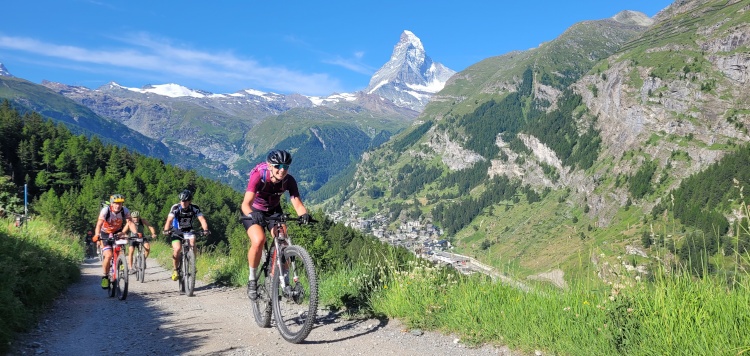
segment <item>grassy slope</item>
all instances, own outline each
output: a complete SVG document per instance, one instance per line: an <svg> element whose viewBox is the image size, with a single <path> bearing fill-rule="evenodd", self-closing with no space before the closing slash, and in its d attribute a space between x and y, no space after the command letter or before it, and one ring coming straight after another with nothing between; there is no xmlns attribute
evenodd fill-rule
<svg viewBox="0 0 750 356"><path fill-rule="evenodd" d="M54 227L41 220L28 221L21 229L15 227L11 219L1 218L0 224L0 296L0 354L6 350L15 333L27 330L35 323L36 319L55 298L80 276L78 266L83 257L83 246L80 239L65 233L61 233Z"/></svg>

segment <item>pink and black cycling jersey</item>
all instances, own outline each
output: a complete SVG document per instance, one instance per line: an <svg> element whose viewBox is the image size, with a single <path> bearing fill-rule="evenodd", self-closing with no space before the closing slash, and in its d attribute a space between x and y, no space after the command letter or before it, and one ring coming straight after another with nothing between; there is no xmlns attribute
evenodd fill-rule
<svg viewBox="0 0 750 356"><path fill-rule="evenodd" d="M252 203L252 208L262 211L268 211L280 205L281 197L285 191L289 192L290 197L300 197L297 183L293 176L287 175L281 182L275 183L271 183L271 174L270 170L256 170L251 173L246 191L255 192L256 195ZM264 171L266 175L264 183L261 179L261 175Z"/></svg>

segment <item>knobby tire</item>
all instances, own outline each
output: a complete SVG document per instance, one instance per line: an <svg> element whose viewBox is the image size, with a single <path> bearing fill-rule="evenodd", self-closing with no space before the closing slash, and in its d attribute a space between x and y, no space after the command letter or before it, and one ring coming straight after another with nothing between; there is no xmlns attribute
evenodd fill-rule
<svg viewBox="0 0 750 356"><path fill-rule="evenodd" d="M257 293L257 297L255 301L250 300L254 318L257 325L263 328L267 328L271 326L271 322L272 310L270 294L270 279L268 276L268 267L265 263L267 256L267 254L264 249L259 266L256 272Z"/></svg>
<svg viewBox="0 0 750 356"><path fill-rule="evenodd" d="M136 251L137 254L135 263L136 273L136 277L142 284L145 280L145 257L141 247L139 245L139 247Z"/></svg>
<svg viewBox="0 0 750 356"><path fill-rule="evenodd" d="M185 275L184 269L185 263L184 253L183 251L183 256L180 258L177 270L178 272L178 289L181 295L185 292L184 274Z"/></svg>
<svg viewBox="0 0 750 356"><path fill-rule="evenodd" d="M185 290L188 297L192 297L193 295L195 285L196 269L194 250L190 248L187 253L185 257L185 273L184 278L185 286Z"/></svg>
<svg viewBox="0 0 750 356"><path fill-rule="evenodd" d="M273 312L277 327L284 339L291 343L298 343L304 340L309 334L315 322L318 302L317 277L312 259L306 250L300 246L292 246L284 247L281 265L288 268L289 283L285 291L280 283L285 272L275 267L272 278L271 299L273 303ZM293 276L299 276L298 282L293 280Z"/></svg>
<svg viewBox="0 0 750 356"><path fill-rule="evenodd" d="M117 280L116 287L117 291L116 293L119 300L124 300L127 298L128 292L129 272L126 255L121 252L118 256L116 265L117 271Z"/></svg>

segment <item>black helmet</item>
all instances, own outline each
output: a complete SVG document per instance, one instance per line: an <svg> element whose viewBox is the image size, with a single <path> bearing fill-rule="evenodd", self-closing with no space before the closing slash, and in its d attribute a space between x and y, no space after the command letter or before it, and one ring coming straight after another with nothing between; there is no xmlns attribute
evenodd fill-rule
<svg viewBox="0 0 750 356"><path fill-rule="evenodd" d="M193 194L190 190L186 189L179 194L179 197L180 201L191 201L193 196Z"/></svg>
<svg viewBox="0 0 750 356"><path fill-rule="evenodd" d="M292 163L292 158L291 154L284 150L274 150L268 153L267 160L268 164L284 164L288 165Z"/></svg>

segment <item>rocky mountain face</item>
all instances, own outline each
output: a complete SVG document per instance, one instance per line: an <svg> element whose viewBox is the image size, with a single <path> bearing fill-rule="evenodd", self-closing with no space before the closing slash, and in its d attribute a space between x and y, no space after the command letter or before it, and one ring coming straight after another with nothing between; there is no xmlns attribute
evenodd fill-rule
<svg viewBox="0 0 750 356"><path fill-rule="evenodd" d="M8 71L2 63L0 63L0 76L10 77L14 77Z"/></svg>
<svg viewBox="0 0 750 356"><path fill-rule="evenodd" d="M406 29L401 35L400 40L396 45L389 61L376 72L371 79L369 85L364 91L369 94L375 94L388 99L397 105L421 112L433 95L442 89L449 78L456 72L438 62L433 61L426 53L420 39Z"/></svg>
<svg viewBox="0 0 750 356"><path fill-rule="evenodd" d="M175 85L149 86L141 89L125 88L113 82L94 90L82 87L44 81L43 85L89 108L100 115L121 123L136 131L166 144L175 143L189 147L210 159L222 162L230 166L238 160L244 143L244 135L256 124L265 118L296 107L313 107L312 101L300 95L284 95L247 90L231 94L213 94L196 91Z"/></svg>
<svg viewBox="0 0 750 356"><path fill-rule="evenodd" d="M391 227L414 220L444 226L466 219L450 237L463 252L501 256L528 271L554 267L583 250L569 239L574 235L583 241L595 230L598 237L633 235L615 223L634 210L646 215L665 193L678 186L683 179L701 171L741 144L749 143L750 108L747 88L749 75L750 5L747 1L679 0L652 18L628 10L608 19L578 23L557 38L534 49L488 58L452 76L442 91L433 97L413 126L364 158L350 185L328 203L328 209L344 206L363 217L386 216ZM531 203L520 204L518 197L487 203L498 187L497 176L520 182ZM648 195L634 197L629 184L646 167L654 166Z"/></svg>
<svg viewBox="0 0 750 356"><path fill-rule="evenodd" d="M598 117L597 125L603 142L602 159L613 159L610 174L634 175L644 160L652 161L672 179L665 189L676 189L682 179L703 170L720 159L735 143L744 144L750 140L747 129L750 119L748 85L750 81L750 55L746 49L750 43L750 4L742 1L696 1L677 1L655 17L659 20L647 33L625 45L622 50L599 65L601 69L582 78L574 86L593 116ZM626 189L606 189L607 194L595 194L592 203L593 212L603 217L605 223L628 198ZM643 156L634 160L629 154L642 151ZM643 201L644 208L648 209L653 202Z"/></svg>

